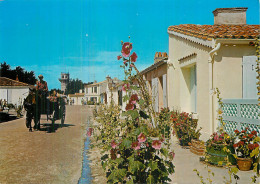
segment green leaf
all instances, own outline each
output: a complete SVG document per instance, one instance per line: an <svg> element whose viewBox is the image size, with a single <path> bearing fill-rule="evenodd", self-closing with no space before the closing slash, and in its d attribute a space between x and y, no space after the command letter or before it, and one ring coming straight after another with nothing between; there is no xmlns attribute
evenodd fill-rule
<svg viewBox="0 0 260 184"><path fill-rule="evenodd" d="M142 162L138 161L134 161L133 159L130 159L129 166L129 171L134 174L134 173L138 172L142 172L142 170L143 170L145 166Z"/></svg>
<svg viewBox="0 0 260 184"><path fill-rule="evenodd" d="M160 151L165 157L168 157L169 153L168 155L168 150L165 148L161 148Z"/></svg>
<svg viewBox="0 0 260 184"><path fill-rule="evenodd" d="M121 144L122 146L123 144L123 147L127 149L131 147L132 142L130 140L126 139L124 139Z"/></svg>
<svg viewBox="0 0 260 184"><path fill-rule="evenodd" d="M253 150L250 154L250 157L253 157L259 155L259 147L257 147L257 148Z"/></svg>
<svg viewBox="0 0 260 184"><path fill-rule="evenodd" d="M232 167L231 170L231 172L236 174L238 172L238 168L236 167Z"/></svg>
<svg viewBox="0 0 260 184"><path fill-rule="evenodd" d="M107 162L103 162L102 160L102 166L105 171L106 169L106 168L108 164Z"/></svg>
<svg viewBox="0 0 260 184"><path fill-rule="evenodd" d="M133 177L132 179L126 182L126 184L134 184Z"/></svg>
<svg viewBox="0 0 260 184"><path fill-rule="evenodd" d="M151 174L150 174L147 179L146 182L150 184L154 184L155 183L154 178Z"/></svg>
<svg viewBox="0 0 260 184"><path fill-rule="evenodd" d="M153 171L157 169L158 169L158 165L157 162L153 162L151 161L148 165L151 169L151 171Z"/></svg>
<svg viewBox="0 0 260 184"><path fill-rule="evenodd" d="M142 99L140 99L139 102L140 105L144 105L145 101Z"/></svg>
<svg viewBox="0 0 260 184"><path fill-rule="evenodd" d="M128 112L130 116L131 114L132 119L135 119L139 117L139 112L138 114L137 110L129 110Z"/></svg>
<svg viewBox="0 0 260 184"><path fill-rule="evenodd" d="M139 90L139 87L137 86L131 86L129 87L133 90L137 90L135 91Z"/></svg>
<svg viewBox="0 0 260 184"><path fill-rule="evenodd" d="M123 102L125 102L129 100L129 96L128 95L124 95L126 96L123 96Z"/></svg>
<svg viewBox="0 0 260 184"><path fill-rule="evenodd" d="M101 159L101 160L105 160L109 157L108 154L106 154L102 156Z"/></svg>

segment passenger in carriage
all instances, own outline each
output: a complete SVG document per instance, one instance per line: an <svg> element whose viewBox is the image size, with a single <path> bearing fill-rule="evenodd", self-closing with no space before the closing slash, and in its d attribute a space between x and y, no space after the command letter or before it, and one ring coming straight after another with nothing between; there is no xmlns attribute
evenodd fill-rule
<svg viewBox="0 0 260 184"><path fill-rule="evenodd" d="M49 96L50 102L54 103L53 104L54 112L55 110L54 117L55 119L59 119L59 106L58 101L57 97L58 99L58 95L55 89L52 94Z"/></svg>

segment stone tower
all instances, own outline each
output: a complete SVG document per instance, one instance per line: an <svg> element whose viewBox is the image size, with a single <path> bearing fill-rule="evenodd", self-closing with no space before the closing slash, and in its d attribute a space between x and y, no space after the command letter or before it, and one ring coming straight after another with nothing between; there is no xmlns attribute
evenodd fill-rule
<svg viewBox="0 0 260 184"><path fill-rule="evenodd" d="M69 73L61 73L61 78L59 78L59 80L61 83L61 91L65 92L67 85L69 82Z"/></svg>

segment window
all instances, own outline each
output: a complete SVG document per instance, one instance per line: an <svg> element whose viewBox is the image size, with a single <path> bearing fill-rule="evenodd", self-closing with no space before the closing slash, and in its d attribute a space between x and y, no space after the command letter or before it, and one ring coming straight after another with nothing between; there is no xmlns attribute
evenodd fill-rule
<svg viewBox="0 0 260 184"><path fill-rule="evenodd" d="M94 89L92 86L92 92L93 94L93 89Z"/></svg>
<svg viewBox="0 0 260 184"><path fill-rule="evenodd" d="M94 93L97 93L97 87L94 87Z"/></svg>

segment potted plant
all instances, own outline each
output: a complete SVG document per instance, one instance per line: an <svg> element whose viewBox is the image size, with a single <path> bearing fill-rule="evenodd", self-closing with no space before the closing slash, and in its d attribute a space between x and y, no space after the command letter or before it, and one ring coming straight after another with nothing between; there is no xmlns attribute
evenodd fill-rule
<svg viewBox="0 0 260 184"><path fill-rule="evenodd" d="M191 129L191 138L192 136L190 147L190 151L195 154L201 156L205 154L205 142L204 142L200 140L199 141L200 134L201 136L200 130L202 129L201 127L197 130L196 131L196 127L193 129Z"/></svg>
<svg viewBox="0 0 260 184"><path fill-rule="evenodd" d="M247 129L241 131L235 130L236 138L236 140L233 146L235 150L235 156L237 159L237 164L239 169L243 171L247 171L250 170L251 167L254 160L258 157L259 153L259 142L260 140L258 136L257 137L257 132L254 130L250 132L249 133L248 128L245 128Z"/></svg>
<svg viewBox="0 0 260 184"><path fill-rule="evenodd" d="M221 128L220 128L218 132L214 132L206 143L206 161L210 163L210 164L219 165L226 165L228 161L229 162L232 164L236 164L236 160L233 155L235 152L233 146L233 140L234 138L229 135Z"/></svg>

